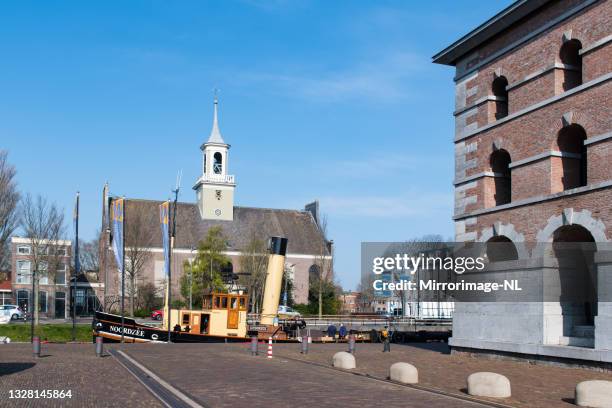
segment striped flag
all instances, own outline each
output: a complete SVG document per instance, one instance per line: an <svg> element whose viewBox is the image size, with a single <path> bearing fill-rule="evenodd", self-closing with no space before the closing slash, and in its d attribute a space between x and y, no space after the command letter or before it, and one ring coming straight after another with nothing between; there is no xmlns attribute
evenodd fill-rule
<svg viewBox="0 0 612 408"><path fill-rule="evenodd" d="M162 242L164 254L164 274L166 279L168 279L170 267L170 250L169 227L169 216L170 202L166 201L160 205L160 220L162 236Z"/></svg>
<svg viewBox="0 0 612 408"><path fill-rule="evenodd" d="M122 197L118 199L113 199L111 206L111 224L113 235L112 244L118 269L123 272L123 266L124 258L123 254L124 248L123 241L124 243L124 230L123 226L124 214L124 205L125 201Z"/></svg>

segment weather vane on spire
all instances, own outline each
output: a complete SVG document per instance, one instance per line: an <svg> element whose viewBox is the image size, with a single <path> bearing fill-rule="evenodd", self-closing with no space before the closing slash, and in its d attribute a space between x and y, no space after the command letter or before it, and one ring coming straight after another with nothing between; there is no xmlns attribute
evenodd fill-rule
<svg viewBox="0 0 612 408"><path fill-rule="evenodd" d="M214 94L214 102L217 103L218 99L218 94L219 90L218 88L214 88L213 90Z"/></svg>

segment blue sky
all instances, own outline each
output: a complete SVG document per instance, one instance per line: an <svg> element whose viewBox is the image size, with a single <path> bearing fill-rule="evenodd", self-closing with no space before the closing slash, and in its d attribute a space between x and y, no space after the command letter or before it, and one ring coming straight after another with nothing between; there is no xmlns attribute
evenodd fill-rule
<svg viewBox="0 0 612 408"><path fill-rule="evenodd" d="M329 234L336 244L336 276L346 290L357 287L361 241L401 241L431 233L452 237L453 119L453 68L431 64L432 55L508 5L510 1L368 1L247 0L243 1L27 1L3 2L0 6L0 148L9 150L9 160L17 167L19 188L25 193L42 194L64 207L69 218L76 190L81 192L81 235L91 239L100 225L102 185L108 180L112 194L154 199L168 198L178 170L183 172L182 202L196 200L191 187L199 175L201 163L200 144L207 138L211 125L213 88L220 88L220 127L226 141L231 144L229 171L237 177L236 205L297 209L317 198L328 219Z"/></svg>

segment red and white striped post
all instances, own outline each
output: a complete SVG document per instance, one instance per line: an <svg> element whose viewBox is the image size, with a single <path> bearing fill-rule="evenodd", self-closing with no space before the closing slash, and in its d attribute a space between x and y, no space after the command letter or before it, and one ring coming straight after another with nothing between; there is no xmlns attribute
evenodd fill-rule
<svg viewBox="0 0 612 408"><path fill-rule="evenodd" d="M269 359L273 358L272 340L272 339L270 336L268 343L267 358Z"/></svg>

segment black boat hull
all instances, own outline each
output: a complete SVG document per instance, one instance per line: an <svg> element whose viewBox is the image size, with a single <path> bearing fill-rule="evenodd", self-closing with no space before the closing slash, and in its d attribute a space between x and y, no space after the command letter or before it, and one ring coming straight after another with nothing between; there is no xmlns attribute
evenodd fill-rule
<svg viewBox="0 0 612 408"><path fill-rule="evenodd" d="M103 338L105 342L121 342L122 334L124 343L165 343L168 339L168 332L163 329L138 323L134 319L125 317L122 327L121 316L102 312L96 312L95 317L92 323L93 337L99 336ZM215 343L246 342L251 340L247 337L227 336L220 336L205 334L198 334L183 332L173 332L171 334L171 342L178 343Z"/></svg>

